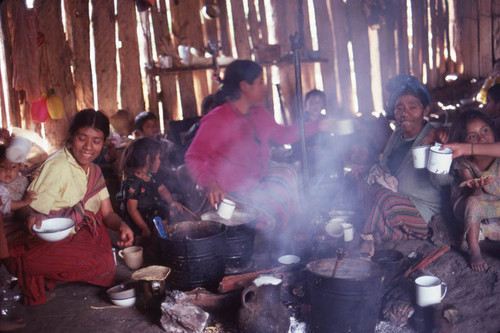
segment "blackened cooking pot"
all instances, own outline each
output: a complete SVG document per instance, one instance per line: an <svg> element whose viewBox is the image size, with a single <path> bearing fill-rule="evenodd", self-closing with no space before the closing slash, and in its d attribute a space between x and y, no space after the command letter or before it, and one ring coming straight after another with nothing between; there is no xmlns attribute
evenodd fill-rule
<svg viewBox="0 0 500 333"><path fill-rule="evenodd" d="M226 226L220 223L209 221L186 221L167 226L166 231L167 235L167 239L159 239L163 257L167 266L172 269L168 282L173 288L181 290L189 290L199 287L203 287L209 290L216 290L224 275L225 266L223 257L225 248L225 238Z"/></svg>

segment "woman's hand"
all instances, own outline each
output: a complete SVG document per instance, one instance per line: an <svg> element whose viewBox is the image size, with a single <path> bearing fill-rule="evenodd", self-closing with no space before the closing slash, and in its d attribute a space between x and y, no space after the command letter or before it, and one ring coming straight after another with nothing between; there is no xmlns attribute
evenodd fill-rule
<svg viewBox="0 0 500 333"><path fill-rule="evenodd" d="M468 143L447 143L442 146L441 149L442 150L446 148L449 148L453 150L453 156L452 154L453 159L463 156L471 156L472 154L472 144Z"/></svg>
<svg viewBox="0 0 500 333"><path fill-rule="evenodd" d="M222 189L217 182L213 182L207 189L207 197L211 206L215 208L215 204L218 204L225 198L226 194Z"/></svg>
<svg viewBox="0 0 500 333"><path fill-rule="evenodd" d="M117 242L117 245L123 247L130 246L133 244L134 236L133 232L130 228L126 223L122 221L120 224L118 231L121 240Z"/></svg>
<svg viewBox="0 0 500 333"><path fill-rule="evenodd" d="M33 213L35 214L30 214L27 218L26 226L30 234L34 234L33 227L33 225L36 225L37 228L41 228L42 222L43 220L47 219L47 216L43 214L39 213Z"/></svg>
<svg viewBox="0 0 500 333"><path fill-rule="evenodd" d="M184 210L184 209L183 205L175 201L173 201L169 203L169 205L170 209L174 209L178 211L178 212L182 214Z"/></svg>
<svg viewBox="0 0 500 333"><path fill-rule="evenodd" d="M22 200L25 205L29 205L30 203L36 199L36 193L33 191L27 191Z"/></svg>

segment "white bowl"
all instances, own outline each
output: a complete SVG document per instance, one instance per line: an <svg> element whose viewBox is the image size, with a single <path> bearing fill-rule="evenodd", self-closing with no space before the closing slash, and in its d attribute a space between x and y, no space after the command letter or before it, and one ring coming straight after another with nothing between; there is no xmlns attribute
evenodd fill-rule
<svg viewBox="0 0 500 333"><path fill-rule="evenodd" d="M300 257L290 254L289 255L285 255L281 256L278 258L278 262L284 265L288 265L295 264L300 262Z"/></svg>
<svg viewBox="0 0 500 333"><path fill-rule="evenodd" d="M137 296L136 295L136 288L135 290L136 283L134 282L127 282L115 286L108 289L106 292L111 299L125 299L129 298Z"/></svg>
<svg viewBox="0 0 500 333"><path fill-rule="evenodd" d="M37 236L46 241L53 242L59 241L65 238L69 235L72 230L75 223L72 219L68 218L52 218L41 221L43 222L40 228L37 228L34 224L32 228L37 235Z"/></svg>
<svg viewBox="0 0 500 333"><path fill-rule="evenodd" d="M124 298L122 299L110 298L113 304L123 307L129 307L133 306L136 302L136 297L134 296L135 297Z"/></svg>

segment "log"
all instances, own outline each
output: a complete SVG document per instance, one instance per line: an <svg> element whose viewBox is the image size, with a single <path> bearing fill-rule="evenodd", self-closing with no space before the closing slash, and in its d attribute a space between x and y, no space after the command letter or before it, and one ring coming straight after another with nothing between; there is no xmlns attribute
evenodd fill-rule
<svg viewBox="0 0 500 333"><path fill-rule="evenodd" d="M406 5L404 1L395 1L395 11L397 19L396 21L397 37L397 41L398 43L397 48L398 56L397 58L398 64L397 73L410 74L410 66L408 46L407 23L407 14Z"/></svg>
<svg viewBox="0 0 500 333"><path fill-rule="evenodd" d="M217 4L218 4L220 9L219 24L219 31L222 53L227 56L233 56L231 47L231 43L229 34L227 10L226 4L226 0L217 0Z"/></svg>
<svg viewBox="0 0 500 333"><path fill-rule="evenodd" d="M89 108L94 108L94 100L92 83L91 64L89 55L90 43L89 29L90 25L89 14L89 5L88 1L72 0L67 0L65 4L66 17L68 30L68 41L72 54L75 88L76 105L78 110Z"/></svg>
<svg viewBox="0 0 500 333"><path fill-rule="evenodd" d="M272 267L274 268L265 269L253 272L246 273L234 275L225 276L220 283L218 289L218 293L226 293L238 289L242 289L251 284L254 279L263 274L274 273L282 272L285 268L285 266Z"/></svg>
<svg viewBox="0 0 500 333"><path fill-rule="evenodd" d="M241 290L233 290L223 294L219 294L211 293L203 288L199 287L191 291L185 293L190 297L193 304L199 307L208 312L217 312L222 311L227 309L239 307L240 303Z"/></svg>

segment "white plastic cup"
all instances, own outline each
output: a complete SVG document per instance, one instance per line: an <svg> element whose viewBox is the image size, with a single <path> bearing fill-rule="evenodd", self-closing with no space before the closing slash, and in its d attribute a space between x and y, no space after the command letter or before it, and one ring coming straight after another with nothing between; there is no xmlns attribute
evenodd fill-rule
<svg viewBox="0 0 500 333"><path fill-rule="evenodd" d="M438 174L448 174L450 167L452 163L452 158L453 150L449 148L446 148L442 150L440 146L434 146L430 148L429 156L428 160L427 169L431 172Z"/></svg>
<svg viewBox="0 0 500 333"><path fill-rule="evenodd" d="M427 165L428 161L429 151L430 147L431 146L428 145L424 146L416 146L412 148L412 150L413 164L415 169L425 169Z"/></svg>
<svg viewBox="0 0 500 333"><path fill-rule="evenodd" d="M226 198L222 200L220 204L216 204L217 214L222 218L226 219L230 219L232 216L236 207L236 203L233 201Z"/></svg>
<svg viewBox="0 0 500 333"><path fill-rule="evenodd" d="M343 223L341 224L344 230L344 242L349 242L353 240L354 236L354 228L353 224L349 223Z"/></svg>
<svg viewBox="0 0 500 333"><path fill-rule="evenodd" d="M15 163L21 163L26 161L29 151L31 147L31 144L29 140L23 137L15 136L12 141L9 145L6 150L6 157L10 162Z"/></svg>
<svg viewBox="0 0 500 333"><path fill-rule="evenodd" d="M422 276L415 279L416 291L416 302L419 306L424 307L440 303L445 296L447 292L447 284L443 282L440 278L433 276L426 275L428 276Z"/></svg>
<svg viewBox="0 0 500 333"><path fill-rule="evenodd" d="M159 62L160 68L164 68L165 69L170 68L174 65L173 64L172 56L166 55L160 55L159 58Z"/></svg>

